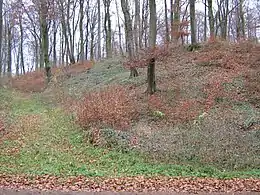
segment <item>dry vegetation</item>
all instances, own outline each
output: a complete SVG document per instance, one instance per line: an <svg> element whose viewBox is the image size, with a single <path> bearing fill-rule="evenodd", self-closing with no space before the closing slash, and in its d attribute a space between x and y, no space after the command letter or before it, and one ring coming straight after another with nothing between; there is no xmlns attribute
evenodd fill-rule
<svg viewBox="0 0 260 195"><path fill-rule="evenodd" d="M133 108L142 106L142 113L158 111L164 113L168 122L179 122L193 119L201 113L209 111L216 103L216 99L221 98L228 98L232 100L243 101L250 99L253 103L258 105L259 95L260 91L259 86L260 69L259 62L260 47L249 42L242 42L238 44L231 44L226 42L217 41L203 45L201 51L189 52L185 51L182 47L173 47L170 45L161 47L157 47L154 51L143 54L141 60L136 60L124 63L124 66L128 67L133 65L137 67L144 67L152 56L157 59L157 73L158 71L157 83L159 91L150 97L146 97L143 93L144 85L131 85L127 87L128 90L118 87L105 89L101 92L95 92L87 94L80 107L91 112L99 106L103 108L98 111L96 116L84 112L87 121L91 124L99 120L113 126L114 122L110 122L113 120L119 123L127 123L122 120L132 121L132 117L131 112ZM12 87L28 92L39 92L46 89L44 77L44 71L35 71L12 79L11 83ZM68 67L58 68L53 68L52 71L56 82L62 82L66 77L75 76L80 73L85 71L92 67L92 63L88 62L82 64L76 64ZM244 79L242 86L234 86L233 81L238 78ZM82 124L82 111L79 118ZM230 84L230 88L226 89L227 84ZM120 113L115 109L121 108ZM122 112L129 113L124 116ZM116 113L111 115L110 111Z"/></svg>
<svg viewBox="0 0 260 195"><path fill-rule="evenodd" d="M54 101L62 102L63 106L71 112L76 110L76 122L84 128L92 131L93 140L101 139L103 129L112 129L109 135L111 140L112 131L116 130L128 132L130 137L127 142L158 159L158 155L174 163L196 162L215 165L220 168L243 169L249 167L256 167L260 165L259 142L259 130L260 117L259 113L260 81L260 46L247 42L232 44L225 42L215 41L203 45L198 51L188 52L186 48L170 46L158 48L145 57L140 61L136 60L124 63L124 67L139 67L140 77L142 82L138 83L130 82L123 85L107 85L107 81L97 74L98 79L104 82L103 90L93 90L83 94L79 99L73 101L72 97L59 99L58 96L64 96L64 89L70 90L63 75L72 75L76 78L81 74L79 85L84 83L89 75L81 73L93 66L89 63L81 64L59 69L54 69L54 74L60 84L52 88L46 93L51 94L57 93L53 96ZM25 91L40 91L45 90L43 72L33 72L12 80L12 87ZM158 91L152 96L145 95L146 84L145 79L146 75L144 67L151 57L156 57L157 85ZM120 77L114 82L120 84ZM122 139L120 134L116 139ZM108 68L102 68L108 72Z"/></svg>
<svg viewBox="0 0 260 195"><path fill-rule="evenodd" d="M38 70L33 72L29 72L24 75L12 78L10 83L13 88L26 92L41 92L45 90L46 88L46 84L45 71L43 70ZM69 77L74 76L89 69L93 66L93 62L87 61L83 62L85 63L78 63L68 66L63 66L55 68L52 68L52 73L53 77L52 80L54 83L58 81L61 81Z"/></svg>
<svg viewBox="0 0 260 195"><path fill-rule="evenodd" d="M136 102L134 94L130 94L125 88L119 86L117 87L113 87L109 87L98 92L90 93L84 96L83 100L79 103L78 107L77 118L79 124L86 129L94 126L101 127L107 126L108 128L123 129L128 129L132 121L136 118L137 114Z"/></svg>

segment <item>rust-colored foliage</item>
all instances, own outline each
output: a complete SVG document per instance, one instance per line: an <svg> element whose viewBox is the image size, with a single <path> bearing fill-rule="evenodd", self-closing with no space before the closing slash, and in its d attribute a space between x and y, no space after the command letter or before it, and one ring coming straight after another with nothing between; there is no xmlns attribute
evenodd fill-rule
<svg viewBox="0 0 260 195"><path fill-rule="evenodd" d="M213 44L213 42L208 45L203 52L200 52L197 58L197 64L205 64L216 68L209 74L207 82L207 86L205 86L204 91L207 95L205 102L205 110L210 109L214 104L216 98L221 97L228 97L234 100L244 100L248 98L248 94L243 94L238 90L228 91L224 89L224 83L231 83L235 78L242 77L246 79L246 86L245 87L246 91L260 94L260 91L257 86L259 86L259 74L260 70L259 61L260 49L255 45L247 41L242 41L238 43L232 43L223 42L215 40Z"/></svg>
<svg viewBox="0 0 260 195"><path fill-rule="evenodd" d="M151 60L151 59L155 59L155 61L165 59L171 55L171 52L174 47L176 47L175 45L171 44L164 44L163 45L159 45L155 46L157 47L144 49L139 52L138 58L125 61L123 64L124 67L129 69L132 68L143 68L147 66Z"/></svg>
<svg viewBox="0 0 260 195"><path fill-rule="evenodd" d="M12 87L22 91L29 92L40 92L44 90L45 86L45 74L43 70L36 70L38 71L30 72L29 72L23 75L15 77L11 79L11 85Z"/></svg>
<svg viewBox="0 0 260 195"><path fill-rule="evenodd" d="M5 125L2 119L0 117L0 133L4 131L5 129Z"/></svg>
<svg viewBox="0 0 260 195"><path fill-rule="evenodd" d="M29 72L23 75L17 76L11 79L11 83L12 87L25 92L42 92L46 87L45 74L45 70L43 69L41 70L37 70L33 72ZM54 79L58 81L65 77L72 76L85 71L92 67L94 62L86 61L83 63L78 63L68 66L64 66L52 68L51 73L52 71L53 77Z"/></svg>
<svg viewBox="0 0 260 195"><path fill-rule="evenodd" d="M151 112L158 111L162 112L164 113L167 120L169 122L173 123L182 122L193 119L199 114L200 107L201 109L200 103L199 101L192 99L179 99L177 100L178 104L174 105L173 105L162 96L158 95L153 95L149 97L148 104L149 109Z"/></svg>
<svg viewBox="0 0 260 195"><path fill-rule="evenodd" d="M84 98L79 104L77 114L77 120L80 125L85 128L92 126L98 126L102 125L115 128L116 129L125 129L129 127L132 120L136 117L138 113L136 107L135 100L134 96L129 93L125 88L118 86L113 87L109 87L98 92L92 92L87 94Z"/></svg>
<svg viewBox="0 0 260 195"><path fill-rule="evenodd" d="M171 32L172 38L173 36L175 40L179 40L181 37L182 42L183 41L185 40L183 39L191 34L186 30L184 29L188 29L186 28L190 25L190 21L186 20L182 20L184 21L178 22L179 23L174 22L173 27Z"/></svg>
<svg viewBox="0 0 260 195"><path fill-rule="evenodd" d="M252 103L259 107L260 105L260 56L260 46L258 46L253 48L250 56L250 61L248 61L249 67L250 65L250 70L247 71L244 78L246 79L245 86L246 87L248 94L247 92L248 97Z"/></svg>
<svg viewBox="0 0 260 195"><path fill-rule="evenodd" d="M2 174L0 177L0 186L3 188L6 195L14 194L13 190L8 191L8 189L16 189L21 190L21 193L26 194L37 194L39 190L44 191L49 191L54 194L60 192L77 191L87 192L91 193L100 192L100 194L108 195L115 194L116 192L124 194L123 192L127 192L126 194L142 194L161 194L175 194L180 193L189 194L225 194L224 192L235 194L251 194L249 193L256 194L260 191L260 180L256 178L244 179L234 178L236 179L225 179L205 178L173 177L153 176L149 177L139 176L115 178L107 177L93 178L85 176L72 176L64 178L48 175L30 176L24 175L12 175ZM75 194L71 192L69 194ZM169 193L162 193L167 192Z"/></svg>
<svg viewBox="0 0 260 195"><path fill-rule="evenodd" d="M206 112L208 111L221 101L225 98L235 101L243 101L248 99L248 93L252 97L254 96L254 101L259 100L260 93L259 84L259 74L260 70L259 65L260 47L257 47L249 42L245 41L237 43L229 43L215 39L213 41L204 45L200 51L196 52L196 57L193 53L179 52L183 54L175 54L171 45L166 45L158 47L153 50L147 50L139 60L130 61L126 63L129 66L142 67L146 65L149 58L154 57L160 61L157 66L158 69L165 69L171 80L165 79L158 83L159 88L163 87L163 85L167 86L166 89L173 89L178 91L178 87L182 92L182 96L177 93L169 99L164 94L159 92L149 97L147 103L150 112L159 111L164 113L166 121L175 123L193 119L202 112ZM170 55L175 55L179 59L187 59L185 63L190 63L189 58L193 60L200 68L205 66L205 68L201 82L196 83L185 83L193 78L186 79L184 83L179 76L171 76L176 74L174 65L166 67L168 63L164 59L168 60L174 58ZM195 97L190 97L186 94L187 86L198 89L202 95ZM245 86L238 87L231 84L236 78L246 78ZM187 67L191 68L195 65L187 65ZM183 68L179 67L181 72L183 73ZM176 65L180 66L179 61ZM230 88L225 86L234 86ZM221 104L223 106L227 106L229 105ZM186 70L185 74L189 74ZM244 93L245 89L247 93Z"/></svg>

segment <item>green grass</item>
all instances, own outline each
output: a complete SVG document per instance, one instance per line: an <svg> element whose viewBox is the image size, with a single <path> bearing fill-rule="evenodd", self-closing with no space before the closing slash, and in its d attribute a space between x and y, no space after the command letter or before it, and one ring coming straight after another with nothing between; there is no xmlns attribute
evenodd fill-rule
<svg viewBox="0 0 260 195"><path fill-rule="evenodd" d="M151 161L148 157L135 151L121 152L114 150L110 150L103 148L94 147L86 143L83 132L78 126L73 123L69 117L65 115L61 109L57 108L52 108L39 101L39 99L24 97L19 93L6 90L0 88L0 104L8 105L7 114L11 122L19 124L17 128L21 127L24 129L14 129L16 135L20 135L15 139L6 139L0 143L0 174L18 174L39 175L44 174L64 176L75 175L82 175L94 177L99 176L111 177L143 175L148 176L162 175L169 176L187 176L210 177L226 178L233 177L260 177L260 170L252 170L244 172L222 172L210 166L193 166L189 165L183 166L179 165L159 163L155 161ZM37 115L40 120L37 124L33 123L34 118L28 118L28 124L20 124L19 117ZM18 152L10 153L13 148L19 148Z"/></svg>

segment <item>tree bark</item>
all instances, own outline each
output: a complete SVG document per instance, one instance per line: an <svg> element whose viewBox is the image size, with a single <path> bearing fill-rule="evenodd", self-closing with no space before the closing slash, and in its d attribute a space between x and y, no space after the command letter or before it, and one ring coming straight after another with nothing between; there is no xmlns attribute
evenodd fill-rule
<svg viewBox="0 0 260 195"><path fill-rule="evenodd" d="M84 41L83 28L84 12L83 10L84 6L84 0L80 0L80 12L79 10L80 14L79 28L80 32L80 62L83 63L84 59Z"/></svg>
<svg viewBox="0 0 260 195"><path fill-rule="evenodd" d="M118 29L119 33L118 31L119 45L119 47L121 56L125 55L124 54L123 48L122 45L122 34L120 20L119 14L119 10L117 1L116 2L117 17L117 21Z"/></svg>
<svg viewBox="0 0 260 195"><path fill-rule="evenodd" d="M0 75L1 77L3 66L2 68L3 63L2 58L3 57L2 50L2 42L3 38L2 40L3 32L3 0L0 0Z"/></svg>
<svg viewBox="0 0 260 195"><path fill-rule="evenodd" d="M22 23L22 16L23 15L19 14L19 20L20 36L20 57L21 63L20 65L22 69L23 73L24 74L25 74L25 70L24 59L24 52L23 54L24 46L23 48L24 42L24 31Z"/></svg>
<svg viewBox="0 0 260 195"><path fill-rule="evenodd" d="M53 67L56 67L57 63L57 52L56 48L57 40L57 23L54 18L53 25Z"/></svg>
<svg viewBox="0 0 260 195"><path fill-rule="evenodd" d="M138 55L139 49L140 48L139 43L140 43L139 40L140 34L139 36L140 32L140 2L139 0L135 0L135 13L134 28L134 34L135 50L135 54Z"/></svg>
<svg viewBox="0 0 260 195"><path fill-rule="evenodd" d="M195 19L195 0L190 0L190 17L191 33L191 44L194 45L197 43L196 38L196 34Z"/></svg>
<svg viewBox="0 0 260 195"><path fill-rule="evenodd" d="M214 19L213 12L212 0L208 0L208 12L209 18L210 34L210 38L213 39L214 39L215 35Z"/></svg>
<svg viewBox="0 0 260 195"><path fill-rule="evenodd" d="M51 68L49 60L49 41L47 17L48 15L48 4L46 0L42 0L40 3L40 25L42 40L42 51L44 60L44 64L46 72L47 85L51 80Z"/></svg>
<svg viewBox="0 0 260 195"><path fill-rule="evenodd" d="M67 54L66 58L68 57L70 61L71 64L74 64L75 62L75 58L73 53L72 50L71 46L72 42L71 43L72 37L70 29L69 31L70 26L69 28L70 23L69 18L69 5L67 5L67 12L64 7L64 2L63 0L59 0L58 2L59 8L60 13L61 11L61 24L63 36L64 36L65 46ZM66 11L67 18L66 19L64 12ZM69 39L70 37L70 41Z"/></svg>
<svg viewBox="0 0 260 195"><path fill-rule="evenodd" d="M204 0L204 5L205 3L204 7L205 5L204 10L204 41L208 40L207 39L207 0Z"/></svg>
<svg viewBox="0 0 260 195"><path fill-rule="evenodd" d="M7 34L8 44L7 63L7 73L8 77L11 77L12 75L12 26L11 28L10 24L8 24L7 29Z"/></svg>
<svg viewBox="0 0 260 195"><path fill-rule="evenodd" d="M169 29L168 20L168 13L167 9L168 11L167 6L167 0L164 0L164 4L165 8L164 6L165 18L165 27L166 35L165 33L166 38L166 42L169 43L170 41Z"/></svg>
<svg viewBox="0 0 260 195"><path fill-rule="evenodd" d="M126 40L128 56L129 60L133 59L134 57L134 42L133 38L132 21L131 19L129 7L128 0L121 0L121 5L125 20L125 28ZM138 73L136 69L132 67L130 70L130 77L134 77L138 76Z"/></svg>
<svg viewBox="0 0 260 195"><path fill-rule="evenodd" d="M107 58L111 58L112 56L112 34L111 23L110 8L111 0L103 0L104 2L105 15L104 26L106 38L106 48Z"/></svg>
<svg viewBox="0 0 260 195"><path fill-rule="evenodd" d="M102 53L101 48L101 5L100 0L97 0L98 4L98 41L97 39L98 43L97 41L98 53L98 59L101 59L102 56L101 51Z"/></svg>
<svg viewBox="0 0 260 195"><path fill-rule="evenodd" d="M177 42L180 36L179 34L180 32L180 0L175 0L173 7L173 13L174 13L173 17L172 30L172 40L176 42Z"/></svg>
<svg viewBox="0 0 260 195"><path fill-rule="evenodd" d="M156 36L157 32L156 23L156 4L155 0L149 0L150 16L150 22L149 35L149 43L150 49L151 49L155 48L156 44ZM148 86L147 91L149 94L153 94L156 90L155 72L155 59L153 58L152 57L148 66L147 74L148 78Z"/></svg>
<svg viewBox="0 0 260 195"><path fill-rule="evenodd" d="M239 11L240 11L240 15L241 25L240 23L241 27L241 35L244 39L245 37L245 21L244 12L243 8L244 0L240 0Z"/></svg>
<svg viewBox="0 0 260 195"><path fill-rule="evenodd" d="M140 48L147 48L148 46L148 37L147 33L148 35L147 29L149 29L149 23L148 19L149 15L148 12L149 14L149 3L148 1L150 0L145 0L143 1L142 12L142 28L140 36L139 41Z"/></svg>

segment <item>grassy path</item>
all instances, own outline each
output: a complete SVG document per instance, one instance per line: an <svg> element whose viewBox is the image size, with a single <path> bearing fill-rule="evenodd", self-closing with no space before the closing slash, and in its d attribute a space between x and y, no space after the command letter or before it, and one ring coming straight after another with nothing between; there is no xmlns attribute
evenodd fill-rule
<svg viewBox="0 0 260 195"><path fill-rule="evenodd" d="M162 164L156 164L151 162L145 157L133 151L125 153L107 149L97 148L89 145L85 142L83 133L60 108L54 108L47 105L35 98L23 95L17 92L0 89L0 108L2 115L4 112L6 121L10 124L5 133L0 139L0 174L9 175L33 175L76 176L82 175L86 176L117 177L134 176L138 175L153 176L159 175L168 176L181 176L216 177L224 178L229 177L260 177L260 170L253 170L249 172L221 172L211 167L198 167Z"/></svg>

